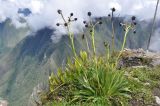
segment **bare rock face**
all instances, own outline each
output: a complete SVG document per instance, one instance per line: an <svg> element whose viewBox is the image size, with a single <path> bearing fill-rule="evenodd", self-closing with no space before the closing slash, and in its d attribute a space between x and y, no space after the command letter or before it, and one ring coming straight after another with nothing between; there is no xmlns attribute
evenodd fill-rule
<svg viewBox="0 0 160 106"><path fill-rule="evenodd" d="M159 106L160 104L160 98L157 96L155 96L156 102Z"/></svg>
<svg viewBox="0 0 160 106"><path fill-rule="evenodd" d="M122 52L121 58L119 62L119 66L120 68L123 67L133 67L138 66L136 67L143 66L152 67L159 66L160 64L160 53L151 52L147 51L145 51L142 49L132 49L134 50L128 49L124 49Z"/></svg>
<svg viewBox="0 0 160 106"><path fill-rule="evenodd" d="M5 100L1 100L0 98L0 106L8 106L8 102Z"/></svg>
<svg viewBox="0 0 160 106"><path fill-rule="evenodd" d="M48 84L41 83L39 84L34 88L32 93L30 97L28 102L28 106L43 106L43 104L41 98L41 97L43 94L44 93L47 91L48 91L48 86L45 86Z"/></svg>

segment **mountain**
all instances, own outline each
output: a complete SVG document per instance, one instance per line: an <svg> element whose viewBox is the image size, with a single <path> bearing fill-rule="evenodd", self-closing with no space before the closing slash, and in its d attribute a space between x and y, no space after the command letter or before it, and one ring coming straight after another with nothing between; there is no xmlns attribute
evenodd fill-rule
<svg viewBox="0 0 160 106"><path fill-rule="evenodd" d="M47 78L51 69L50 70L50 65L58 66L62 60L60 59L63 59L67 57L67 52L69 55L70 49L67 45L69 41L68 37L67 36L63 36L60 42L56 44L52 43L51 36L54 30L48 28L44 28L36 33L35 35L30 35L23 39L12 51L8 56L9 60L8 60L12 68L10 69L8 73L1 77L0 81L3 88L2 92L2 97L4 97L4 96L9 99L9 103L12 103L12 105L16 105L19 104L19 106L22 106L24 103L25 98L27 100L28 98L31 94L33 89L38 83L43 82L47 82ZM49 58L49 57L53 57L54 58ZM26 104L28 102L26 101L25 101ZM52 63L49 62L51 61Z"/></svg>
<svg viewBox="0 0 160 106"><path fill-rule="evenodd" d="M23 39L27 34L28 30L28 28L17 28L12 24L10 19L7 19L7 20L1 23L0 24L0 57L1 55L1 54L10 49L15 47L17 43Z"/></svg>
<svg viewBox="0 0 160 106"><path fill-rule="evenodd" d="M7 71L9 66L8 66L4 63L6 63L6 57L15 46L24 38L25 38L28 32L28 28L16 28L12 23L10 19L7 19L7 20L1 23L0 24L0 77L3 76L4 72L5 74L6 72Z"/></svg>
<svg viewBox="0 0 160 106"><path fill-rule="evenodd" d="M55 31L55 29L47 28L48 27L41 29L35 33L25 36L23 29L17 32L14 37L22 36L20 40L16 39L16 43L11 46L10 47L10 43L4 42L1 44L0 48L11 48L8 53L5 57L1 59L0 63L7 67L6 69L0 68L0 73L3 73L3 75L0 75L0 97L6 98L12 106L23 106L27 105L29 98L32 93L34 87L41 83L47 83L48 77L51 72L55 73L57 68L61 66L64 66L68 56L72 56L71 48L69 47L70 41L67 35L63 35L58 44L52 41L51 37ZM125 47L132 48L145 48L148 40L149 34L151 28L148 22L142 21L137 21L137 33L135 34L131 30L127 39L127 46ZM95 36L96 46L97 50L97 54L100 55L104 54L105 48L103 44L107 41L111 44L112 25L109 18L102 18L103 24L96 27ZM122 45L124 34L124 29L118 24L126 19L122 18L124 17L120 17L115 19L114 23L115 31L115 36L116 48L119 49ZM89 41L89 45L91 45L89 38L89 32L87 32L87 29L83 29L86 31L84 41L82 38L83 33L77 34L75 40L75 47L78 53L80 49L86 50L86 44L85 39L87 38ZM11 35L13 34L6 34L10 36L8 40L15 40ZM12 29L8 25L7 29L10 31L6 33L11 33ZM5 33L3 35L4 30L0 32L0 37L6 35ZM0 28L1 31L4 28ZM1 40L1 42L3 41L5 40Z"/></svg>

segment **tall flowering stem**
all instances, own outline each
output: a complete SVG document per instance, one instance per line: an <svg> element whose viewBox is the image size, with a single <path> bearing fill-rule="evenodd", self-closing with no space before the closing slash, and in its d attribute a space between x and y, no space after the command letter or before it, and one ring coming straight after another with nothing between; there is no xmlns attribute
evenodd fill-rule
<svg viewBox="0 0 160 106"><path fill-rule="evenodd" d="M114 8L115 7L111 8L112 14L111 18L112 28L112 54L114 52L115 46L115 36L114 23L114 12L117 10Z"/></svg>
<svg viewBox="0 0 160 106"><path fill-rule="evenodd" d="M94 57L96 57L96 51L95 38L95 28L99 23L101 26L102 22L101 20L102 20L101 16L98 20L99 21L93 22L92 23L92 18L91 17L92 13L90 12L88 12L89 20L90 18L89 22L84 21L83 23L85 24L85 27L90 29L91 40L92 44L93 52Z"/></svg>
<svg viewBox="0 0 160 106"><path fill-rule="evenodd" d="M92 44L94 56L96 55L95 40L95 33L94 35L95 30L93 26L91 34L92 41Z"/></svg>
<svg viewBox="0 0 160 106"><path fill-rule="evenodd" d="M118 61L120 57L121 56L125 46L127 38L127 36L130 30L131 26L127 26L126 29L124 37L123 42L120 53L118 55L118 57L117 57L115 66L117 67L118 63Z"/></svg>
<svg viewBox="0 0 160 106"><path fill-rule="evenodd" d="M74 35L70 30L69 26L67 26L67 29L69 37L71 42L71 46L73 53L75 57L77 56L76 53L74 42Z"/></svg>
<svg viewBox="0 0 160 106"><path fill-rule="evenodd" d="M114 52L115 46L115 39L114 26L114 22L112 20L112 52Z"/></svg>
<svg viewBox="0 0 160 106"><path fill-rule="evenodd" d="M120 52L119 53L115 63L115 68L117 68L118 63L119 59L122 54L125 47L126 42L128 34L130 30L133 30L133 33L136 34L136 31L135 26L137 25L136 21L136 17L134 16L132 16L131 19L131 23L121 23L118 25L122 26L125 32L124 36L123 41Z"/></svg>
<svg viewBox="0 0 160 106"><path fill-rule="evenodd" d="M63 24L58 23L56 24L57 26L64 25L64 26L67 30L69 38L71 42L71 48L73 53L75 57L77 56L76 53L74 42L74 35L71 31L70 25L71 27L71 22L77 21L77 18L72 19L73 15L73 14L72 12L68 18L68 20L65 19L62 13L62 10L58 10L58 12L57 10L58 14L60 14L64 22Z"/></svg>

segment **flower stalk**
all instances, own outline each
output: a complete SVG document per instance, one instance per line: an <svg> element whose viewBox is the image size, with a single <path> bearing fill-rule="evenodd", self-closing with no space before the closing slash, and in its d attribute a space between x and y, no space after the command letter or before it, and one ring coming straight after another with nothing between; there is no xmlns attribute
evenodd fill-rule
<svg viewBox="0 0 160 106"><path fill-rule="evenodd" d="M62 13L62 10L58 10L58 12L57 10L58 14L60 14L64 22L64 24L57 23L56 25L58 26L63 25L64 25L64 26L66 29L68 33L69 38L71 43L71 48L73 53L75 57L77 56L76 53L74 42L74 35L71 31L70 24L71 26L71 22L77 21L77 18L72 19L73 15L73 14L72 12L68 18L68 20L65 19Z"/></svg>
<svg viewBox="0 0 160 106"><path fill-rule="evenodd" d="M127 38L127 36L129 32L132 27L131 25L126 25L125 28L125 34L123 39L123 43L120 51L116 60L115 69L117 67L118 63L118 61L120 57L121 56L125 46Z"/></svg>

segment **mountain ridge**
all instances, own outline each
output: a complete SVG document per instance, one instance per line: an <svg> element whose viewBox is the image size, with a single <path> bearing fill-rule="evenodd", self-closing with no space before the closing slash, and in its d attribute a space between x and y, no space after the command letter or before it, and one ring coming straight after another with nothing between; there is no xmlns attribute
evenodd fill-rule
<svg viewBox="0 0 160 106"><path fill-rule="evenodd" d="M48 76L51 72L56 72L57 68L61 66L63 66L66 61L68 56L72 56L70 51L71 51L70 45L70 41L67 35L63 35L59 42L55 43L51 40L51 36L52 36L55 30L47 27L46 27L42 29L33 34L29 35L24 38L18 43L16 45L8 54L4 59L3 57L3 62L0 61L0 63L7 65L7 69L5 73L0 79L0 96L7 98L8 101L14 106L22 106L23 104L27 104L27 101L31 95L33 88L38 84L43 82L47 84ZM127 46L125 47L132 48L146 48L147 40L148 40L149 32L150 27L148 25L144 28L143 23L137 22L137 33L133 35L133 31L130 32L127 39L128 39ZM105 48L103 44L106 41L111 42L111 32L112 34L110 19L106 18L103 18L103 25L99 26L96 27L95 38L96 42L98 42L96 45L99 55L103 54ZM116 31L115 30L116 37L115 42L116 40L116 47L120 49L121 43L122 45L124 31L119 24L119 23L124 21L124 18L116 19L116 20L114 24ZM85 42L82 38L83 33L81 33L76 36L75 41L77 51L78 53L81 47L84 51L87 48L84 46ZM85 32L85 37L89 39L89 35L88 32Z"/></svg>

